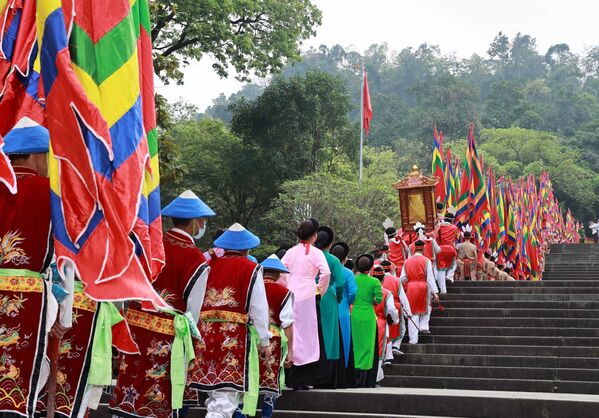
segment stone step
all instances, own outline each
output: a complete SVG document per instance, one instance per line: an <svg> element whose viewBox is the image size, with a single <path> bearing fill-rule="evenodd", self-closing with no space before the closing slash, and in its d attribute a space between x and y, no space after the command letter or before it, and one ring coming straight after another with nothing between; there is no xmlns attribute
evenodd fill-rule
<svg viewBox="0 0 599 418"><path fill-rule="evenodd" d="M419 337L419 342L427 344L450 344L457 341L461 344L486 345L512 345L521 346L526 345L537 346L544 345L558 347L558 346L577 347L595 347L599 350L599 337L565 337L527 336L512 336L508 335L492 336L468 335L464 335L457 337L454 335L441 335L434 334ZM407 335L405 340L407 343Z"/></svg>
<svg viewBox="0 0 599 418"><path fill-rule="evenodd" d="M402 351L406 353L464 354L483 355L513 355L520 356L581 357L599 357L599 347L581 346L550 346L544 345L540 346L526 345L471 344L463 343L456 343L455 338L453 343L439 344L429 344L425 343L412 345L408 344L402 344Z"/></svg>
<svg viewBox="0 0 599 418"><path fill-rule="evenodd" d="M475 293L490 293L495 294L499 293L518 294L553 294L557 293L570 294L599 294L599 286L571 287L563 287L559 288L555 287L541 287L543 286L526 287L522 286L518 287L502 287L488 286L464 287L456 286L455 288L450 285L448 288L448 293L458 293L462 294Z"/></svg>
<svg viewBox="0 0 599 418"><path fill-rule="evenodd" d="M411 365L416 364L436 365L459 366L482 366L505 367L530 367L553 368L584 368L599 369L599 359L595 358L536 356L498 355L447 354L411 353L406 353L395 360L397 364L407 364Z"/></svg>
<svg viewBox="0 0 599 418"><path fill-rule="evenodd" d="M599 409L599 396L574 394L497 391L446 390L419 388L382 387L378 389L324 390L301 392L286 392L277 403L277 411L294 410L362 414L399 414L411 416L421 415L490 418L520 417L533 418L545 418L549 417L570 418L594 417Z"/></svg>
<svg viewBox="0 0 599 418"><path fill-rule="evenodd" d="M450 335L455 336L459 339L462 336L496 336L500 335L521 336L526 336L569 337L599 337L599 328L580 328L558 327L502 327L498 326L488 327L443 326L431 326L430 329L433 335Z"/></svg>
<svg viewBox="0 0 599 418"><path fill-rule="evenodd" d="M333 418L395 418L460 418L458 417L452 417L436 415L418 415L410 414L410 415L386 413L381 414L375 413L359 413L337 412L290 410L282 410L275 408L275 416L278 418L317 418L321 417L326 418L328 417ZM101 404L96 411L89 411L90 418L113 418L109 412L107 404ZM185 416L191 418L204 418L206 415L206 408L202 407L195 407L189 409ZM262 417L258 408L256 418Z"/></svg>
<svg viewBox="0 0 599 418"><path fill-rule="evenodd" d="M518 308L447 308L442 312L436 314L436 315L449 317L450 316L499 317L553 317L576 318L599 318L599 309L536 309L532 308L528 309Z"/></svg>
<svg viewBox="0 0 599 418"><path fill-rule="evenodd" d="M463 366L439 365L417 364L396 364L385 367L385 378L400 377L426 376L449 377L459 377L475 379L504 379L539 380L551 380L595 382L599 381L599 370L575 368L544 368L522 367L488 366Z"/></svg>
<svg viewBox="0 0 599 418"><path fill-rule="evenodd" d="M554 380L510 379L485 378L455 377L425 376L390 376L385 378L382 382L384 386L388 386L432 388L448 389L488 390L499 391L503 390L510 391L524 391L558 393L595 394L599 392L599 382L582 382L576 381Z"/></svg>
<svg viewBox="0 0 599 418"><path fill-rule="evenodd" d="M556 293L532 294L498 293L497 294L487 293L479 294L481 293L449 293L441 295L442 303L446 301L469 301L484 300L507 301L597 301L598 299L597 294L560 293L556 291Z"/></svg>
<svg viewBox="0 0 599 418"><path fill-rule="evenodd" d="M463 317L455 316L449 317L433 316L430 321L430 326L447 326L480 327L487 326L491 327L495 326L502 327L553 327L592 328L599 327L599 319L593 318L577 318L555 317L486 317L482 318L472 317Z"/></svg>
<svg viewBox="0 0 599 418"><path fill-rule="evenodd" d="M476 300L472 301L468 300L444 300L440 303L446 308L513 308L556 309L599 309L599 301L531 301L527 300L521 301L489 300Z"/></svg>
<svg viewBox="0 0 599 418"><path fill-rule="evenodd" d="M517 288L521 288L525 287L534 288L538 287L545 288L585 287L599 287L599 282L595 284L593 281L583 280L555 280L549 281L543 280L545 281L458 281L449 284L449 289L468 288Z"/></svg>

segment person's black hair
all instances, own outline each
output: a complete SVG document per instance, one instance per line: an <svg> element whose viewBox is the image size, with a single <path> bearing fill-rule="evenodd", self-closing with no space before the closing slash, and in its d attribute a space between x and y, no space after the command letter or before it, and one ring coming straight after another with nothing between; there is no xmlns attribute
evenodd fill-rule
<svg viewBox="0 0 599 418"><path fill-rule="evenodd" d="M382 266L378 265L374 267L372 274L372 276L380 280L382 278L384 278L385 274L384 268Z"/></svg>
<svg viewBox="0 0 599 418"><path fill-rule="evenodd" d="M336 257L341 261L345 259L348 255L349 252L349 248L346 243L340 242L334 244L331 248L330 253Z"/></svg>
<svg viewBox="0 0 599 418"><path fill-rule="evenodd" d="M381 266L390 266L393 264L388 260L382 260L380 263Z"/></svg>
<svg viewBox="0 0 599 418"><path fill-rule="evenodd" d="M415 247L423 247L425 246L425 242L421 240L418 240L414 243Z"/></svg>
<svg viewBox="0 0 599 418"><path fill-rule="evenodd" d="M351 259L347 259L344 266L349 269L353 271L355 267L355 264L353 260Z"/></svg>
<svg viewBox="0 0 599 418"><path fill-rule="evenodd" d="M328 248L332 243L334 238L334 234L331 228L326 226L323 226L318 229L317 238L315 244L316 247L322 250Z"/></svg>
<svg viewBox="0 0 599 418"><path fill-rule="evenodd" d="M357 265L357 270L362 273L366 273L369 272L373 265L373 257L369 255L364 254L364 255L359 256L356 261Z"/></svg>
<svg viewBox="0 0 599 418"><path fill-rule="evenodd" d="M190 223L193 220L190 218L179 218L173 217L172 219L171 217L174 226L177 227L187 227Z"/></svg>
<svg viewBox="0 0 599 418"><path fill-rule="evenodd" d="M22 161L26 160L33 154L10 154L8 157L11 162Z"/></svg>
<svg viewBox="0 0 599 418"><path fill-rule="evenodd" d="M471 232L466 231L465 233L464 231L464 237L466 238L470 238L471 236Z"/></svg>
<svg viewBox="0 0 599 418"><path fill-rule="evenodd" d="M449 212L445 214L445 218L451 220L453 220L455 217L456 216L452 213Z"/></svg>
<svg viewBox="0 0 599 418"><path fill-rule="evenodd" d="M284 246L280 246L274 253L279 259L282 259L290 247L287 245L282 245Z"/></svg>
<svg viewBox="0 0 599 418"><path fill-rule="evenodd" d="M319 225L318 221L312 218L304 221L298 226L297 235L300 240L305 241L307 240L318 231Z"/></svg>
<svg viewBox="0 0 599 418"><path fill-rule="evenodd" d="M392 238L396 236L397 232L396 228L390 227L386 229L385 230L385 235L386 233L387 237Z"/></svg>
<svg viewBox="0 0 599 418"><path fill-rule="evenodd" d="M438 210L442 210L444 208L444 204L440 202L439 201L436 205L436 209Z"/></svg>
<svg viewBox="0 0 599 418"><path fill-rule="evenodd" d="M485 258L489 259L491 258L491 254L489 252L485 252L484 257L485 255Z"/></svg>

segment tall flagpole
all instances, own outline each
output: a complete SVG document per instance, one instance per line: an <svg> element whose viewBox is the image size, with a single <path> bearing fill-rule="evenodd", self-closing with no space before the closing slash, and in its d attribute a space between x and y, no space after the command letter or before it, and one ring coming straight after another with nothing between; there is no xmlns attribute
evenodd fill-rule
<svg viewBox="0 0 599 418"><path fill-rule="evenodd" d="M360 88L361 92L360 111L361 109L360 116L361 114L360 121L360 141L359 162L359 184L363 183L362 182L363 162L363 145L364 137L363 139L364 125L364 66L362 66L362 80Z"/></svg>

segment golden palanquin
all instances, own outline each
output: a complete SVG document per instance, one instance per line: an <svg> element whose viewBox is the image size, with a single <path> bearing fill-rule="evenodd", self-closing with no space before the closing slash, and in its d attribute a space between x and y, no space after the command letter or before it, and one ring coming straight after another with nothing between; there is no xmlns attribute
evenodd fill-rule
<svg viewBox="0 0 599 418"><path fill-rule="evenodd" d="M413 166L411 173L406 177L392 186L398 191L399 197L402 227L404 231L412 231L416 223L420 222L424 224L427 231L433 231L436 217L435 198L434 200L435 187L439 180L437 177L429 177L423 176L417 166Z"/></svg>

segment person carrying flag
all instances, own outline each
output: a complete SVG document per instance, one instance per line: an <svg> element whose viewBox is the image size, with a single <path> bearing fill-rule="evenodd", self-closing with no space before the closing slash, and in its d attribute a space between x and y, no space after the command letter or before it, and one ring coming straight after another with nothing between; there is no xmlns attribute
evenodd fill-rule
<svg viewBox="0 0 599 418"><path fill-rule="evenodd" d="M48 172L49 134L45 128L25 117L19 121L15 127L5 138L4 152L9 156L16 178L17 191L14 195L5 187L0 187L0 264L0 296L4 302L0 310L2 317L0 356L1 366L5 371L0 379L4 395L0 397L0 409L5 415L24 416L33 416L38 398L38 388L42 387L49 375L49 365L46 359L48 335L60 340L71 325L72 296L67 297L61 304L60 317L57 321L58 304L42 275L48 269L53 255L51 225L51 199ZM63 274L65 289L72 289L72 274Z"/></svg>
<svg viewBox="0 0 599 418"><path fill-rule="evenodd" d="M190 379L191 388L207 393L206 407L207 411L206 418L231 418L240 403L243 403L243 414L254 415L259 395L260 375L259 359L266 361L271 358L269 322L269 309L263 277L263 267L247 258L249 251L260 244L260 239L240 224L236 222L214 241L214 246L224 249L224 254L211 262L201 314L200 329L203 340L199 354L194 363Z"/></svg>
<svg viewBox="0 0 599 418"><path fill-rule="evenodd" d="M204 298L208 276L210 269L201 251L196 247L194 240L202 237L206 229L206 218L214 216L214 212L198 197L188 189L162 210L162 215L171 218L174 226L164 235L165 265L153 285L162 298L173 307L171 312L151 312L139 303L132 303L127 310L126 319L136 343L142 348L140 354L121 354L118 378L110 404L110 412L114 415L124 417L143 417L170 418L182 405L187 376L188 364L194 357L200 343L196 326ZM192 336L198 339L194 347Z"/></svg>

